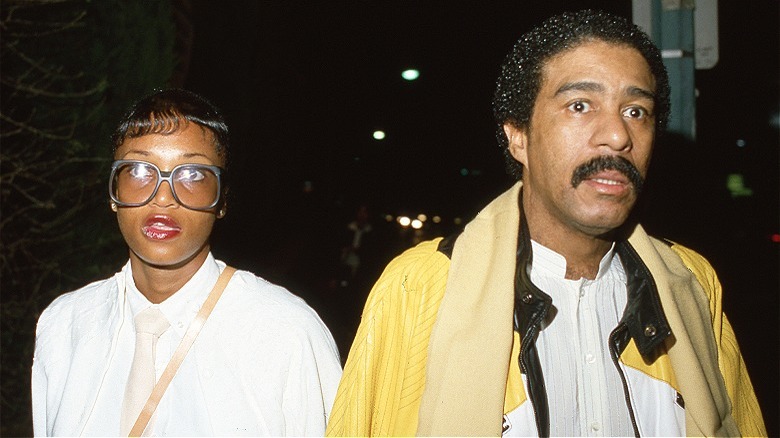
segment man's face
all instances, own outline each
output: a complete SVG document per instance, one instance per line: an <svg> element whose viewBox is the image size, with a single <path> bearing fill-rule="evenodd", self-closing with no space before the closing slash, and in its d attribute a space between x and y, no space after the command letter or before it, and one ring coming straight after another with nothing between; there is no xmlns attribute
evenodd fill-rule
<svg viewBox="0 0 780 438"><path fill-rule="evenodd" d="M173 196L170 185L163 181L155 195L148 204L138 207L119 207L117 213L120 230L130 249L131 261L158 267L180 267L189 263L199 266L208 254L208 240L216 218L216 211L197 211L186 208L179 204ZM128 139L116 150L115 159L142 160L153 164L163 171L170 171L179 164L201 164L223 166L225 161L218 155L210 132L193 123L187 123L178 131L169 135L151 134Z"/></svg>
<svg viewBox="0 0 780 438"><path fill-rule="evenodd" d="M655 82L647 63L638 51L630 47L593 40L556 55L544 65L540 90L535 102L529 128L518 128L508 124L504 125L512 155L523 164L523 196L528 218L547 229L537 228L537 232L563 236L579 233L589 236L600 236L620 226L627 218L636 200L650 161L655 131L654 102Z"/></svg>

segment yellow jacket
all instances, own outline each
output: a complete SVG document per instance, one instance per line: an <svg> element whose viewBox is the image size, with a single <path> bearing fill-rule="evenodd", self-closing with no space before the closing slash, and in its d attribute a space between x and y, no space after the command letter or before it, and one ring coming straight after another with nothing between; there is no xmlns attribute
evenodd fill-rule
<svg viewBox="0 0 780 438"><path fill-rule="evenodd" d="M457 241L451 259L437 249L441 239L422 243L392 260L370 293L356 337L348 357L327 430L327 436L501 435L501 416L526 400L517 360L519 340L512 326L515 256L520 217L517 205L520 183L488 205L465 229ZM638 226L628 240L651 273L674 337L663 354L650 364L643 361L632 341L620 357L623 364L668 381L685 397L685 422L688 435L766 435L761 413L732 329L721 308L721 287L710 264L696 252L678 245L671 246L650 237Z"/></svg>

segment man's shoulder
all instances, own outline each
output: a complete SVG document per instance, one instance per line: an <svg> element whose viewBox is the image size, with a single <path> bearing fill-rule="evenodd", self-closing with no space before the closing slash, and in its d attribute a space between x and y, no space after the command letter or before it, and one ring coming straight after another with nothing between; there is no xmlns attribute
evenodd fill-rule
<svg viewBox="0 0 780 438"><path fill-rule="evenodd" d="M663 238L659 238L648 236L650 240L656 248L659 253L670 253L674 256L664 258L665 263L669 264L676 260L684 267L684 271L690 272L701 286L710 301L719 300L721 292L721 286L715 270L710 263L702 254L691 248L672 240Z"/></svg>
<svg viewBox="0 0 780 438"><path fill-rule="evenodd" d="M373 309L389 305L394 308L400 306L407 309L411 306L426 306L434 302L438 302L443 294L450 266L450 258L446 251L442 250L442 243L445 239L438 238L422 242L417 245L406 250L391 261L386 267L372 289L365 307L365 313Z"/></svg>
<svg viewBox="0 0 780 438"><path fill-rule="evenodd" d="M660 238L652 236L649 236L652 241L656 242L656 245L662 245L671 249L681 260L684 265L692 272L698 276L700 275L714 275L714 269L708 260L701 254L695 250L673 240L666 238Z"/></svg>
<svg viewBox="0 0 780 438"><path fill-rule="evenodd" d="M407 278L424 279L432 276L436 277L445 274L449 266L451 251L445 246L448 242L447 238L437 238L422 242L406 250L402 253L394 258L387 266L382 274L381 278L389 276L402 276Z"/></svg>

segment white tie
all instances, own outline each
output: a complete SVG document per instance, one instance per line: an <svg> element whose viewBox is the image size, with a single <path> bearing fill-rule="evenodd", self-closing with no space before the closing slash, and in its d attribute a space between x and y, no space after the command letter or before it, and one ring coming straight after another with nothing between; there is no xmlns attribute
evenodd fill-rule
<svg viewBox="0 0 780 438"><path fill-rule="evenodd" d="M121 434L127 436L151 393L156 382L155 359L155 351L157 340L171 325L157 307L150 307L138 313L135 317L136 340L135 351L131 369L125 392L120 426Z"/></svg>

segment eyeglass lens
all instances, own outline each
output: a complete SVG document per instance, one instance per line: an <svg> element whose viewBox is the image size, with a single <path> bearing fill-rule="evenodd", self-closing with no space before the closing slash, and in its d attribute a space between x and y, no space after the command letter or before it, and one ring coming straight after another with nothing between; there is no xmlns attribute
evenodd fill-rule
<svg viewBox="0 0 780 438"><path fill-rule="evenodd" d="M204 209L212 207L219 197L219 179L212 169L198 165L184 165L175 168L169 177L163 179L169 182L176 198L183 206L194 209ZM137 162L122 163L115 169L112 184L114 198L122 204L135 205L143 205L150 201L155 194L155 190L158 186L158 181L161 177L159 170L149 163Z"/></svg>

